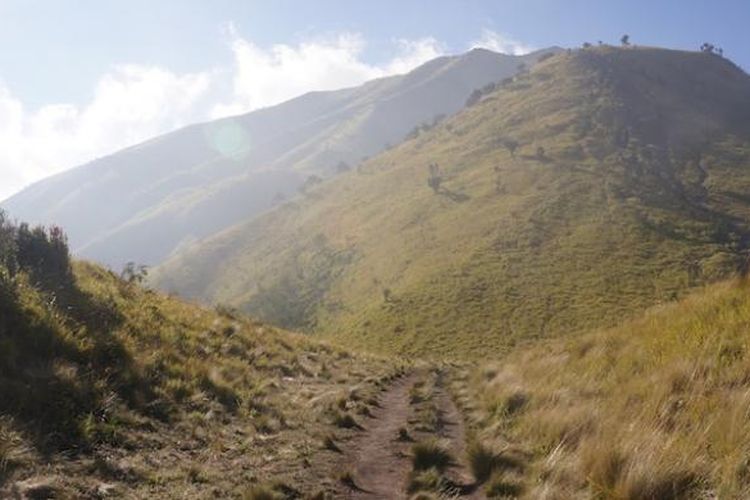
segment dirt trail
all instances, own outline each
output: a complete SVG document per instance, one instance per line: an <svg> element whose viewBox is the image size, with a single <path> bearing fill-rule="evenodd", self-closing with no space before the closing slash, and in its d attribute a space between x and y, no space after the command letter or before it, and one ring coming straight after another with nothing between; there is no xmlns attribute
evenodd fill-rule
<svg viewBox="0 0 750 500"><path fill-rule="evenodd" d="M397 440L399 429L407 426L407 421L414 411L410 404L409 391L417 379L417 375L413 374L398 381L379 399L380 408L373 412L373 418L366 425L366 432L355 444L355 448L347 454L351 464L357 489L349 492L348 499L393 499L406 498L404 491L406 479L411 467L411 463L408 454L409 444Z"/></svg>
<svg viewBox="0 0 750 500"><path fill-rule="evenodd" d="M379 407L365 425L364 433L349 444L345 453L345 458L350 467L356 487L348 489L342 497L355 500L364 499L394 500L407 498L406 484L412 465L409 453L413 443L398 440L400 428L410 428L408 423L415 413L415 409L410 400L410 390L424 374L414 373L395 382L380 398ZM449 441L453 455L462 461L465 454L465 429L460 413L445 389L438 385L434 396L441 415L441 426L438 437ZM480 499L485 497L472 488L472 477L462 462L458 463L448 474L451 481L460 486L454 498Z"/></svg>

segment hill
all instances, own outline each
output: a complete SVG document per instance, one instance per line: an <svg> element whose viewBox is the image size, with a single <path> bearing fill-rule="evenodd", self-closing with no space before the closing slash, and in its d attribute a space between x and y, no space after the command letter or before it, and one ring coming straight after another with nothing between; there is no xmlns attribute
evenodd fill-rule
<svg viewBox="0 0 750 500"><path fill-rule="evenodd" d="M487 480L485 488L498 494L510 492L520 498L608 498L641 499L748 498L750 491L746 450L750 444L746 415L750 409L748 367L750 303L746 278L710 286L677 303L658 307L611 330L597 331L561 340L525 345L500 361L488 363L456 381L455 390L474 429L473 461Z"/></svg>
<svg viewBox="0 0 750 500"><path fill-rule="evenodd" d="M604 46L558 54L489 93L461 113L269 213L184 249L156 271L155 281L159 286L207 301L231 304L279 325L321 332L350 344L411 354L485 355L503 351L519 340L579 331L614 323L658 302L671 301L690 288L734 272L744 264L750 216L750 76L718 55L649 48L616 48Z"/></svg>
<svg viewBox="0 0 750 500"><path fill-rule="evenodd" d="M267 498L258 493L273 488L286 499L335 491L345 458L336 451L336 441L346 442L356 430L352 427L375 407L375 398L399 372L398 364L371 357L356 355L279 330L225 310L210 311L139 287L136 273L122 278L97 266L81 262L69 263L63 234L57 230L14 228L0 216L0 466L0 498Z"/></svg>
<svg viewBox="0 0 750 500"><path fill-rule="evenodd" d="M124 150L37 183L1 204L13 217L35 223L56 224L66 228L75 254L120 269L129 260L154 266L179 247L247 219L294 195L308 180L334 175L356 165L363 159L399 142L416 127L428 126L441 117L458 111L474 89L517 73L520 64L532 65L540 55L557 48L517 57L477 49L460 56L437 58L406 74L371 81L359 87L327 92L313 92L276 106L217 121L191 126Z"/></svg>

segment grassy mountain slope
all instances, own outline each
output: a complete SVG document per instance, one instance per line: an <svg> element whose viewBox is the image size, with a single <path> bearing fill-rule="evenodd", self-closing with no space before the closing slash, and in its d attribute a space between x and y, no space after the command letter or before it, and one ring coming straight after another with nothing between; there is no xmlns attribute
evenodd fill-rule
<svg viewBox="0 0 750 500"><path fill-rule="evenodd" d="M0 224L0 487L0 498L43 498L249 498L253 487L272 481L285 497L323 492L337 486L341 456L323 448L327 436L345 439L353 433L349 419L362 420L374 404L372 399L397 370L391 362L355 355L222 311L211 311L143 289L89 263L75 263L71 282L39 281L32 271L23 270L10 277L9 268L2 266L4 226Z"/></svg>
<svg viewBox="0 0 750 500"><path fill-rule="evenodd" d="M493 462L485 457L495 455L494 473L487 486L490 491L521 491L524 498L622 498L626 499L747 498L750 494L747 453L750 442L747 420L750 411L748 357L750 346L750 296L746 279L713 285L674 304L654 308L641 317L610 330L525 346L498 362L485 365L457 384L458 395L475 428L475 439L483 444L484 465ZM475 447L474 457L482 456Z"/></svg>
<svg viewBox="0 0 750 500"><path fill-rule="evenodd" d="M655 49L602 47L560 54L544 61L449 120L270 213L194 245L169 260L154 276L160 286L206 300L232 304L277 324L320 331L355 344L405 353L483 354L504 349L515 341L611 324L656 302L672 300L685 289L733 272L744 260L750 211L750 77L730 62L715 55ZM441 184L435 193L428 186L428 164L439 165Z"/></svg>
<svg viewBox="0 0 750 500"><path fill-rule="evenodd" d="M152 265L160 262L179 246L209 235L272 207L279 196L292 196L310 174L331 176L342 161L351 166L399 141L414 127L459 110L473 89L516 73L521 62L531 66L542 52L517 57L476 50L460 56L438 58L404 75L382 78L357 87L335 91L310 93L282 104L243 115L189 127L126 149L38 183L2 203L11 216L36 223L57 224L66 228L75 254L121 268L125 262L132 261Z"/></svg>

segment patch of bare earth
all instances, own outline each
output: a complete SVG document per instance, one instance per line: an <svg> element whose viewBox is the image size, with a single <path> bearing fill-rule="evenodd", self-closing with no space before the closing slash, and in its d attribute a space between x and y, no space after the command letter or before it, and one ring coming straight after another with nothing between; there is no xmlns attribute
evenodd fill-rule
<svg viewBox="0 0 750 500"><path fill-rule="evenodd" d="M431 374L419 371L395 381L379 398L379 406L363 425L362 433L347 443L341 457L340 484L335 497L355 500L366 499L405 499L411 497L407 492L409 474L413 469L411 450L415 442L424 439L437 438L446 443L456 461L445 474L453 486L449 491L442 493L441 497L478 499L485 498L474 485L474 480L465 465L466 444L464 422L455 404L443 386L442 377L437 375L429 404L434 404L439 416L437 428L433 431L420 430L415 424L419 419L417 411L424 402L412 396L416 386L421 386Z"/></svg>

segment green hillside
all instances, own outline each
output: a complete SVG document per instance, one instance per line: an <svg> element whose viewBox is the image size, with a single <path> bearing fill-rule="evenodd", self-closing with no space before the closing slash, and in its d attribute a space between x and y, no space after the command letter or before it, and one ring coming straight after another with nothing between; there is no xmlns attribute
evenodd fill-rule
<svg viewBox="0 0 750 500"><path fill-rule="evenodd" d="M598 47L558 54L512 80L507 80L457 116L366 162L361 168L323 184L269 214L193 245L156 270L155 281L160 287L208 301L229 304L280 325L320 332L354 345L412 354L477 355L503 351L519 340L579 331L614 323L653 304L674 299L691 287L732 274L744 261L750 211L750 77L732 63L716 55L649 48Z"/></svg>
<svg viewBox="0 0 750 500"><path fill-rule="evenodd" d="M241 115L189 126L120 151L36 183L2 203L2 207L15 218L35 223L65 226L74 254L120 269L129 261L150 265L161 263L180 246L207 237L276 206L281 199L293 197L311 176L331 177L401 141L408 133L460 110L473 89L517 73L520 65L532 66L541 55L562 49L552 48L517 57L478 49L460 55L439 57L407 73L373 80L357 87L321 92L311 92L282 103Z"/></svg>
<svg viewBox="0 0 750 500"><path fill-rule="evenodd" d="M286 499L326 492L337 486L344 456L325 449L325 440L347 440L353 433L351 422L362 421L375 404L374 398L399 369L393 363L347 352L263 325L225 310L210 311L139 287L135 274L123 279L87 262L69 264L64 236L59 231L25 230L8 225L0 215L0 498L264 498L251 494L260 485L274 486Z"/></svg>
<svg viewBox="0 0 750 500"><path fill-rule="evenodd" d="M474 440L482 443L483 455L498 457L493 461L485 458L488 491L516 491L521 498L686 499L718 498L737 499L750 497L747 451L750 443L747 420L750 409L748 366L750 310L747 278L711 286L675 304L657 307L642 316L610 330L525 346L500 361L489 363L456 382L457 395L474 428Z"/></svg>

